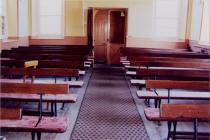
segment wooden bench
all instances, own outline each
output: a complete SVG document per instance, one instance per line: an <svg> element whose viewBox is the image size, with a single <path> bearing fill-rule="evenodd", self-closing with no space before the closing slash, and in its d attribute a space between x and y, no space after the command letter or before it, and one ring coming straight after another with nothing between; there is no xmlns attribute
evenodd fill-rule
<svg viewBox="0 0 210 140"><path fill-rule="evenodd" d="M152 57L140 56L129 56L125 59L129 62L132 61L183 61L183 62L187 61L202 62L210 62L210 60L208 59L191 58L185 58L177 57L179 58L175 57L156 57L150 56Z"/></svg>
<svg viewBox="0 0 210 140"><path fill-rule="evenodd" d="M190 99L197 100L209 100L210 98L210 93L209 95L210 87L210 82L208 81L184 81L166 80L146 80L146 89L153 89L155 90L137 91L137 96L141 99L154 99L155 101L155 107L160 107L161 101L161 99L168 99L168 104L170 101L170 99L182 99L186 100ZM171 91L172 89L177 89L194 91L193 92L179 91L181 92L175 91L173 94ZM167 92L163 92L163 91L158 93L157 89L167 89ZM197 91L199 92L194 92Z"/></svg>
<svg viewBox="0 0 210 140"><path fill-rule="evenodd" d="M1 82L1 88L0 99L3 101L9 101L28 102L39 102L42 106L42 102L51 102L51 110L50 115L57 115L57 103L72 103L76 102L76 94L69 94L69 89L68 84L41 84L21 83L11 83Z"/></svg>
<svg viewBox="0 0 210 140"><path fill-rule="evenodd" d="M208 81L210 80L210 76L208 76L210 72L210 70L191 70L173 69L144 69L138 68L140 69L137 69L135 76L138 79L131 79L130 81L132 85L137 86L141 86L145 85L145 80L159 80L157 79L162 80L160 79L167 80L165 79L170 80L189 80Z"/></svg>
<svg viewBox="0 0 210 140"><path fill-rule="evenodd" d="M182 62L166 61L152 61L154 62L150 61L131 61L131 64L129 65L134 66L145 67L149 68L153 67L151 68L156 67L164 67L168 68L166 67L181 68L185 68L200 69L210 69L210 63L200 62L192 62L194 61L188 62L190 61L186 62L184 62L180 61Z"/></svg>
<svg viewBox="0 0 210 140"><path fill-rule="evenodd" d="M1 70L1 75L4 76L20 76L27 75L32 77L36 76L37 77L54 77L55 79L55 84L67 84L71 87L81 87L85 84L84 83L83 81L57 81L56 78L59 77L66 77L70 78L72 77L76 77L76 79L78 79L80 75L78 69L73 69L55 68L38 68L34 69L18 68L14 68L2 67ZM18 81L22 82L20 80L8 79L0 79L3 81L8 81L6 82L12 81L16 82ZM34 80L36 79L32 79L32 83L38 83L35 81ZM24 83L26 80L27 79L24 79ZM41 81L38 81L39 84L40 82L42 83Z"/></svg>
<svg viewBox="0 0 210 140"><path fill-rule="evenodd" d="M31 132L32 140L35 140L35 136L37 133L37 140L41 140L41 133L64 133L67 129L69 122L69 121L68 117L49 117L39 116L41 117L35 116L22 116L22 114L21 109L16 109L0 108L0 122L1 120L0 127L1 131L23 132Z"/></svg>
<svg viewBox="0 0 210 140"><path fill-rule="evenodd" d="M84 65L84 61L67 61L51 60L40 60L39 62L39 66L37 67L42 68L65 68L80 69L84 69L85 67ZM13 67L23 67L24 65L25 60L2 60L0 61L2 66Z"/></svg>
<svg viewBox="0 0 210 140"><path fill-rule="evenodd" d="M191 52L176 51L170 50L172 51L168 50L163 51L165 50L164 49L156 50L150 49L152 50L144 50L140 48L131 49L129 48L123 48L123 50L121 50L121 53L125 56L145 56L149 57L147 56L160 57L175 57L190 58L194 58L209 59L210 57L210 55L206 54Z"/></svg>
<svg viewBox="0 0 210 140"><path fill-rule="evenodd" d="M209 122L210 120L209 115L210 117L210 113L209 104L162 104L160 108L148 108L144 109L144 112L147 119L151 121L167 121L168 123L168 134L167 139L169 140L170 138L175 139L185 138L192 139L192 138L196 140L198 139L198 137L203 139L205 138L209 139L210 138L210 134L208 133L203 132L198 132L198 122L201 121ZM190 121L194 123L194 132L185 132L181 131L181 132L176 130L177 128L177 122L181 122L179 121ZM173 132L171 129L171 125L173 122Z"/></svg>
<svg viewBox="0 0 210 140"><path fill-rule="evenodd" d="M70 55L54 54L36 54L30 53L32 54L26 54L24 55L20 53L12 53L8 52L10 53L4 53L0 56L3 58L19 59L22 60L65 60L80 61L87 61L88 59L88 57L84 55Z"/></svg>

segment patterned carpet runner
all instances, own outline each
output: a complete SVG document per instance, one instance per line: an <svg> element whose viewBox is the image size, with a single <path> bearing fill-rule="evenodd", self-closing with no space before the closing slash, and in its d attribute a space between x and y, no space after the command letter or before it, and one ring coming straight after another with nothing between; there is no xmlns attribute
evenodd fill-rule
<svg viewBox="0 0 210 140"><path fill-rule="evenodd" d="M142 120L141 119L129 90L127 83L125 79L123 70L120 68L115 68L103 65L94 68L93 73L88 86L83 102L81 106L79 115L75 126L71 136L71 140L117 140L147 140L149 139Z"/></svg>

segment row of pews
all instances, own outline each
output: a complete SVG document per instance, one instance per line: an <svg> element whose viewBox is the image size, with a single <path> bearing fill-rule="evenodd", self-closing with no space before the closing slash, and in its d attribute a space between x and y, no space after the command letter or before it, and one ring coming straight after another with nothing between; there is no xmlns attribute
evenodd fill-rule
<svg viewBox="0 0 210 140"><path fill-rule="evenodd" d="M59 116L58 111L58 104L61 104L61 109L65 109L67 103L75 103L77 100L77 94L71 92L71 88L81 88L84 84L83 78L89 68L93 66L94 59L92 55L92 47L83 45L73 46L67 45L69 46L40 46L20 47L9 50L2 50L1 55L1 89L0 98L2 102L1 107L0 119L1 119L0 127L1 131L24 132L31 132L32 140L41 140L41 133L64 133L69 126L70 120L67 116ZM21 103L25 103L33 106L35 102L39 105L33 110L29 110L21 106L9 107L5 104L9 102L12 104L17 102ZM44 109L45 104L47 109Z"/></svg>
<svg viewBox="0 0 210 140"><path fill-rule="evenodd" d="M210 134L206 132L202 132L198 131L198 122L210 122L210 117L209 119L210 114L209 103L204 102L204 104L191 104L187 103L181 104L173 103L172 99L173 100L210 100L210 93L209 95L210 87L210 55L201 53L190 52L184 49L166 49L126 48L122 48L120 53L124 56L121 58L121 62L124 67L126 76L129 78L131 85L136 86L140 89L136 92L139 99L144 99L145 103L148 107L144 109L145 116L148 120L160 122L161 121L166 121L168 124L168 130L167 139L178 139L182 138L195 139L209 139ZM177 123L183 121L193 122L193 132L183 132L177 131ZM151 100L154 100L154 107L152 107ZM166 100L165 104L163 102Z"/></svg>

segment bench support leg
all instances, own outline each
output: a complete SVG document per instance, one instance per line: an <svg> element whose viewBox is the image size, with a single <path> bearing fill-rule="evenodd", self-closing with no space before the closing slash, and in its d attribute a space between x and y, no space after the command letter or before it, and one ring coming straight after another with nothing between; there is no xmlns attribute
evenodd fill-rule
<svg viewBox="0 0 210 140"><path fill-rule="evenodd" d="M167 140L169 140L171 136L171 121L169 121L167 122L168 126L168 133Z"/></svg>
<svg viewBox="0 0 210 140"><path fill-rule="evenodd" d="M51 115L54 116L54 104L55 103L51 102Z"/></svg>
<svg viewBox="0 0 210 140"><path fill-rule="evenodd" d="M197 129L198 125L198 121L199 120L195 119L194 124L194 140L197 140L198 138Z"/></svg>
<svg viewBox="0 0 210 140"><path fill-rule="evenodd" d="M33 140L35 140L35 133L33 132L31 133L32 139Z"/></svg>
<svg viewBox="0 0 210 140"><path fill-rule="evenodd" d="M37 140L41 140L41 132L38 132L37 135Z"/></svg>
<svg viewBox="0 0 210 140"><path fill-rule="evenodd" d="M54 106L54 110L55 108L54 112L54 116L57 116L57 103L55 101Z"/></svg>
<svg viewBox="0 0 210 140"><path fill-rule="evenodd" d="M171 139L175 140L176 134L176 130L177 122L175 120L173 123L173 138Z"/></svg>
<svg viewBox="0 0 210 140"><path fill-rule="evenodd" d="M62 103L61 111L62 110L64 110L65 104L66 103Z"/></svg>

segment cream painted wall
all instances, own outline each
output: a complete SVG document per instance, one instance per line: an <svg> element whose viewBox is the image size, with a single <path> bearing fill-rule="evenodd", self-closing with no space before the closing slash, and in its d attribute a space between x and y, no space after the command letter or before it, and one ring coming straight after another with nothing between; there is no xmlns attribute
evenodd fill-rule
<svg viewBox="0 0 210 140"><path fill-rule="evenodd" d="M8 22L7 20L8 27L7 25L8 33L8 37L17 37L18 35L18 12L17 14L18 9L17 11L18 5L18 1L16 0L7 0L7 18Z"/></svg>
<svg viewBox="0 0 210 140"><path fill-rule="evenodd" d="M82 5L83 1L81 0L65 0L65 36L83 36L83 3Z"/></svg>
<svg viewBox="0 0 210 140"><path fill-rule="evenodd" d="M152 32L152 25L153 7L153 0L86 0L85 7L85 12L86 12L88 7L97 7L116 8L128 8L128 37L136 37L151 38ZM88 19L85 19L85 24L87 20Z"/></svg>

